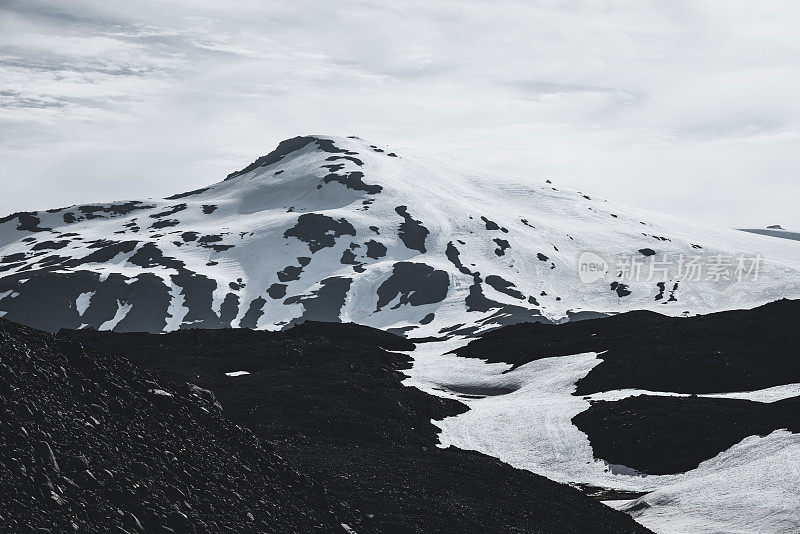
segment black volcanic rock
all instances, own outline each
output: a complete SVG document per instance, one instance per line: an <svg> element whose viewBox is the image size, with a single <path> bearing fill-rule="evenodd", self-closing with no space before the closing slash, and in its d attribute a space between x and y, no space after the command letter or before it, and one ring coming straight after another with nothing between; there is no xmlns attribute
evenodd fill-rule
<svg viewBox="0 0 800 534"><path fill-rule="evenodd" d="M423 224L422 221L414 219L409 213L407 206L402 205L395 208L396 213L401 216L404 220L399 227L398 236L408 249L415 250L424 253L426 252L425 241L430 232Z"/></svg>
<svg viewBox="0 0 800 534"><path fill-rule="evenodd" d="M382 257L386 256L387 251L387 247L382 243L378 242L374 240L370 240L366 242L367 249L366 256L373 259L378 259Z"/></svg>
<svg viewBox="0 0 800 534"><path fill-rule="evenodd" d="M367 192L365 193L373 195L380 193L383 188L378 185L374 185L366 184L363 180L364 172L356 171L351 171L342 175L334 173L329 174L321 180L325 183L336 182L341 184L350 189Z"/></svg>
<svg viewBox="0 0 800 534"><path fill-rule="evenodd" d="M467 410L460 402L438 398L402 385L402 370L410 367L410 357L399 352L413 349L413 343L388 333L357 325L307 322L282 332L239 330L184 330L162 335L62 330L59 337L81 342L93 353L115 352L129 357L136 363L178 383L187 380L216 393L228 418L252 430L255 435L270 442L280 455L323 487L330 501L340 503L341 515L354 532L365 533L636 533L649 532L626 515L613 510L573 489L475 452L438 448L437 428L430 422ZM248 371L248 375L226 376L231 371Z"/></svg>
<svg viewBox="0 0 800 534"><path fill-rule="evenodd" d="M95 354L87 357L81 345L0 319L0 493L0 532L339 532L341 522L324 496L324 490L288 466L265 442L221 416L212 394L191 385L176 385L138 369L122 358Z"/></svg>
<svg viewBox="0 0 800 534"><path fill-rule="evenodd" d="M37 216L39 212L19 212L0 218L0 223L8 222L16 218L18 222L16 228L19 230L34 232L41 232L50 231L52 228L43 228L39 226L41 223L41 219Z"/></svg>
<svg viewBox="0 0 800 534"><path fill-rule="evenodd" d="M389 304L399 297L399 301L395 308L407 303L416 306L439 302L446 297L450 282L447 272L436 269L424 263L404 262L398 262L393 265L392 274L377 288L378 299L376 311Z"/></svg>
<svg viewBox="0 0 800 534"><path fill-rule="evenodd" d="M309 136L299 136L281 141L275 149L266 155L259 158L249 165L239 171L233 172L228 175L225 180L230 180L260 167L265 167L281 161L284 157L303 148L312 142L316 144L319 149L328 152L336 154L341 153L348 155L355 155L343 149L337 148L332 140Z"/></svg>
<svg viewBox="0 0 800 534"><path fill-rule="evenodd" d="M574 417L571 421L589 437L595 456L615 464L621 464L649 474L669 474L683 472L696 468L700 462L713 457L751 435L765 435L782 428L796 433L800 432L800 396L771 403L764 403L745 400L696 397L674 397L639 395L612 402L604 401L594 402L590 408Z"/></svg>
<svg viewBox="0 0 800 534"><path fill-rule="evenodd" d="M345 235L355 236L356 232L353 226L344 218L337 220L326 215L315 213L307 213L299 216L296 225L284 232L284 238L294 237L308 244L309 250L314 253L324 248L334 246L336 238Z"/></svg>
<svg viewBox="0 0 800 534"><path fill-rule="evenodd" d="M663 316L654 312L636 311L605 318L584 320L557 325L535 323L514 325L490 332L456 351L459 356L480 358L519 365L542 358L590 352L604 352L598 356L603 361L577 383L577 394L581 395L610 390L630 388L681 393L708 393L748 391L786 384L800 382L800 360L797 356L797 348L800 344L800 300L781 300L750 310L736 310L684 318Z"/></svg>
<svg viewBox="0 0 800 534"><path fill-rule="evenodd" d="M294 323L300 323L309 320L318 320L329 317L338 317L345 301L352 279L345 277L331 277L320 281L320 287L311 291L309 295L299 295L285 299L283 304L300 304L305 308L301 317L292 321Z"/></svg>
<svg viewBox="0 0 800 534"><path fill-rule="evenodd" d="M524 295L514 288L515 284L500 277L495 275L490 275L485 278L486 283L496 290L510 296L521 300L524 299Z"/></svg>

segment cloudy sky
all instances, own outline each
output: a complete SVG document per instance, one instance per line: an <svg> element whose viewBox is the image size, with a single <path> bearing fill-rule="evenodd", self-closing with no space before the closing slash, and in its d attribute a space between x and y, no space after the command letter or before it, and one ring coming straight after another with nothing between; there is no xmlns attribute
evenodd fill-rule
<svg viewBox="0 0 800 534"><path fill-rule="evenodd" d="M733 227L776 225L800 229L800 5L794 0L710 0L370 1L69 0L0 0L0 212L43 209L78 203L166 195L210 184L272 149L280 139L308 133L356 135L371 141L439 153L488 170L544 180L632 205Z"/></svg>

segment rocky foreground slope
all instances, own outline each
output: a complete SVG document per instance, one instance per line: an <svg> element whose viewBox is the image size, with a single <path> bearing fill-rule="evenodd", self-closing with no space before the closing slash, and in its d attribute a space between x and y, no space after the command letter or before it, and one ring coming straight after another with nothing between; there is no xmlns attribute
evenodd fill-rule
<svg viewBox="0 0 800 534"><path fill-rule="evenodd" d="M323 488L289 466L275 451L252 433L225 418L211 391L187 384L177 385L138 368L120 357L95 354L89 356L78 343L62 341L41 332L0 319L0 488L0 531L11 533L137 532L343 532L336 514L339 504L326 501Z"/></svg>
<svg viewBox="0 0 800 534"><path fill-rule="evenodd" d="M436 430L430 420L464 411L460 402L442 400L401 384L410 357L383 349L409 350L414 344L390 334L354 325L306 324L278 333L245 330L185 331L164 335L100 333L84 330L47 334L0 319L0 488L0 532L228 533L259 532L404 533L508 532L647 533L627 515L608 508L575 490L477 453L436 447Z"/></svg>
<svg viewBox="0 0 800 534"><path fill-rule="evenodd" d="M549 183L480 172L445 161L349 138L306 136L282 141L275 150L216 184L161 200L146 199L18 213L0 218L0 316L47 331L86 326L102 330L163 332L186 328L286 328L302 320L351 321L415 337L472 335L502 325L526 321L551 322L640 308L678 315L757 305L782 297L800 297L800 243L685 221L620 205ZM604 269L580 273L580 266Z"/></svg>

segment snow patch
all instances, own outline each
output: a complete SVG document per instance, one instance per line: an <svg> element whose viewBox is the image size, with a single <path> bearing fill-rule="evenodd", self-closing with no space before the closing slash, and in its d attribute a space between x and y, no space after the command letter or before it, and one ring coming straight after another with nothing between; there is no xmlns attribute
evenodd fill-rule
<svg viewBox="0 0 800 534"><path fill-rule="evenodd" d="M698 397L748 400L756 402L771 403L800 395L800 383L792 383L794 384L781 385L754 391L702 394L697 394ZM592 394L587 396L587 400L594 401L602 400L605 401L615 401L634 396L642 395L657 396L688 397L693 396L690 394L643 390L637 389L625 389L621 390L614 390Z"/></svg>
<svg viewBox="0 0 800 534"><path fill-rule="evenodd" d="M779 429L764 437L750 436L717 456L704 462L695 470L638 499L621 506L621 510L632 514L637 521L659 534L687 533L704 534L732 533L737 534L760 532L776 534L796 534L800 529L800 508L796 489L800 486L800 436Z"/></svg>
<svg viewBox="0 0 800 534"><path fill-rule="evenodd" d="M113 318L101 324L98 330L102 331L107 330L113 330L126 316L129 313L133 306L132 304L124 302L117 300L118 307L116 312Z"/></svg>
<svg viewBox="0 0 800 534"><path fill-rule="evenodd" d="M182 288L171 281L171 285L169 293L171 298L167 312L168 314L167 323L164 329L165 332L171 332L177 330L190 310L185 305L185 296Z"/></svg>
<svg viewBox="0 0 800 534"><path fill-rule="evenodd" d="M82 317L85 312L88 308L90 304L91 299L96 292L95 291L91 291L82 293L78 296L75 302L77 313Z"/></svg>

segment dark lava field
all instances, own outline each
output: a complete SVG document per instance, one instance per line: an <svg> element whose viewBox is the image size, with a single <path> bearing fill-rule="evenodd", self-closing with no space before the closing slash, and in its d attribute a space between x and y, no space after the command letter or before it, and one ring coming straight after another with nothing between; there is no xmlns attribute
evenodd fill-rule
<svg viewBox="0 0 800 534"><path fill-rule="evenodd" d="M440 399L401 384L411 359L395 351L412 349L413 343L388 333L356 325L307 322L281 333L240 330L185 330L165 335L64 330L54 336L0 319L0 393L2 417L0 440L0 532L207 533L313 532L352 533L640 533L649 532L624 513L612 510L575 489L514 468L480 453L437 447L436 429L430 421L465 411L463 404ZM232 377L224 373L247 370L247 375Z"/></svg>

